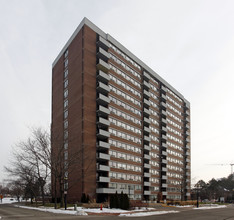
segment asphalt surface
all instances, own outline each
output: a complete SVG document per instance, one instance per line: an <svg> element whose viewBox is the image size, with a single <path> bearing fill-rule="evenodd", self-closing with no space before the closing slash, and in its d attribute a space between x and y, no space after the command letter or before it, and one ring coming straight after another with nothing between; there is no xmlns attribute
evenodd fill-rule
<svg viewBox="0 0 234 220"><path fill-rule="evenodd" d="M179 211L179 213L174 213L168 214L158 215L143 217L134 217L128 218L130 217L108 216L97 216L93 215L89 216L78 216L61 214L57 214L28 209L19 208L14 206L15 205L0 204L0 219L19 220L41 220L39 219L46 220L63 220L76 219L80 220L85 219L85 220L90 219L102 219L107 220L124 219L131 219L160 220L201 220L234 220L234 205L230 205L226 208L212 209L199 210L195 210L190 208L169 208L172 210ZM164 211L161 208L160 211Z"/></svg>

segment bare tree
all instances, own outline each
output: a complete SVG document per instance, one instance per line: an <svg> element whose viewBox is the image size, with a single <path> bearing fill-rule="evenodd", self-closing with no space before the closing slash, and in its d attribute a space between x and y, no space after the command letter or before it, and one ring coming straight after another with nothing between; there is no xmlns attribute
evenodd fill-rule
<svg viewBox="0 0 234 220"><path fill-rule="evenodd" d="M43 205L45 204L44 192L44 188L47 180L50 175L50 169L47 161L44 161L45 157L40 156L46 153L41 151L43 150L49 152L50 146L50 138L47 132L41 128L37 128L31 130L32 135L25 141L21 141L14 146L13 153L13 159L10 163L10 167L5 167L5 169L10 176L17 180L22 182L27 190L31 195L31 200L33 196L37 197L37 192L39 187L41 193Z"/></svg>

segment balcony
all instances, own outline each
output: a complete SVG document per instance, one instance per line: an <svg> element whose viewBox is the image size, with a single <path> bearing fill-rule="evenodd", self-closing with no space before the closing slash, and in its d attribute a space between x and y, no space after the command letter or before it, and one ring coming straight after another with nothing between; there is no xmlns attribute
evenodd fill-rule
<svg viewBox="0 0 234 220"><path fill-rule="evenodd" d="M97 69L102 71L106 73L108 72L110 68L108 63L107 63L101 59L100 58L97 65Z"/></svg>
<svg viewBox="0 0 234 220"><path fill-rule="evenodd" d="M144 132L148 134L150 133L150 129L148 127L144 126Z"/></svg>
<svg viewBox="0 0 234 220"><path fill-rule="evenodd" d="M167 106L165 102L162 102L160 103L161 107L167 108Z"/></svg>
<svg viewBox="0 0 234 220"><path fill-rule="evenodd" d="M99 105L98 108L97 112L99 116L106 116L110 114L110 110L107 108Z"/></svg>
<svg viewBox="0 0 234 220"><path fill-rule="evenodd" d="M162 147L167 148L167 144L166 143L162 143Z"/></svg>
<svg viewBox="0 0 234 220"><path fill-rule="evenodd" d="M109 75L100 70L99 69L97 77L98 81L105 83L108 83L110 79Z"/></svg>
<svg viewBox="0 0 234 220"><path fill-rule="evenodd" d="M161 90L165 92L167 92L167 88L163 86L161 86Z"/></svg>
<svg viewBox="0 0 234 220"><path fill-rule="evenodd" d="M162 195L166 196L168 194L166 193L168 192L164 191L163 190Z"/></svg>
<svg viewBox="0 0 234 220"><path fill-rule="evenodd" d="M99 46L99 50L97 54L98 57L106 61L108 61L109 57L110 59L110 54L106 51L100 47Z"/></svg>
<svg viewBox="0 0 234 220"><path fill-rule="evenodd" d="M167 164L167 160L163 159L162 158L162 162L163 164Z"/></svg>
<svg viewBox="0 0 234 220"><path fill-rule="evenodd" d="M147 154L144 154L144 159L150 160L151 158L151 156Z"/></svg>
<svg viewBox="0 0 234 220"><path fill-rule="evenodd" d="M190 166L188 165L186 165L186 169L190 169Z"/></svg>
<svg viewBox="0 0 234 220"><path fill-rule="evenodd" d="M150 111L146 108L144 108L144 113L143 111L144 115L149 116L150 115Z"/></svg>
<svg viewBox="0 0 234 220"><path fill-rule="evenodd" d="M190 120L187 116L186 118L186 122L190 122Z"/></svg>
<svg viewBox="0 0 234 220"><path fill-rule="evenodd" d="M149 98L150 97L150 93L148 91L144 90L143 94L145 98Z"/></svg>
<svg viewBox="0 0 234 220"><path fill-rule="evenodd" d="M186 156L190 156L190 154L187 150L186 155Z"/></svg>
<svg viewBox="0 0 234 220"><path fill-rule="evenodd" d="M165 101L167 100L167 99L166 95L162 94L161 95L161 99Z"/></svg>
<svg viewBox="0 0 234 220"><path fill-rule="evenodd" d="M162 155L167 156L168 153L166 151L162 151Z"/></svg>
<svg viewBox="0 0 234 220"><path fill-rule="evenodd" d="M150 137L146 136L144 136L144 141L149 142L150 142Z"/></svg>
<svg viewBox="0 0 234 220"><path fill-rule="evenodd" d="M149 83L144 80L143 83L144 88L149 89L150 87Z"/></svg>
<svg viewBox="0 0 234 220"><path fill-rule="evenodd" d="M167 140L167 136L166 135L162 135L162 139L165 140Z"/></svg>
<svg viewBox="0 0 234 220"><path fill-rule="evenodd" d="M162 178L163 180L167 180L167 176L163 175L162 174Z"/></svg>
<svg viewBox="0 0 234 220"><path fill-rule="evenodd" d="M110 99L106 96L102 94L99 93L97 98L97 102L102 105L108 105L110 103Z"/></svg>
<svg viewBox="0 0 234 220"><path fill-rule="evenodd" d="M186 172L186 176L190 176L190 173L188 172Z"/></svg>
<svg viewBox="0 0 234 220"><path fill-rule="evenodd" d="M186 135L189 136L191 134L187 131L186 130Z"/></svg>
<svg viewBox="0 0 234 220"><path fill-rule="evenodd" d="M105 139L110 137L110 133L107 131L100 129L99 130L97 136L97 137L101 139Z"/></svg>
<svg viewBox="0 0 234 220"><path fill-rule="evenodd" d="M151 195L151 191L144 191L144 195Z"/></svg>
<svg viewBox="0 0 234 220"><path fill-rule="evenodd" d="M104 188L97 188L96 191L97 194L104 194L102 193L109 194L115 194L117 190L118 195L119 193L120 195L122 191L124 194L129 194L129 190L127 189L120 189ZM134 190L130 190L130 195L133 195L134 194Z"/></svg>
<svg viewBox="0 0 234 220"><path fill-rule="evenodd" d="M186 112L186 115L190 116L188 115L190 115L188 110L186 110L185 114Z"/></svg>
<svg viewBox="0 0 234 220"><path fill-rule="evenodd" d="M150 164L144 163L144 168L150 169L151 167L151 165Z"/></svg>
<svg viewBox="0 0 234 220"><path fill-rule="evenodd" d="M165 172L167 172L168 169L166 167L162 167L162 171Z"/></svg>
<svg viewBox="0 0 234 220"><path fill-rule="evenodd" d="M164 110L162 110L162 115L167 116L167 112Z"/></svg>
<svg viewBox="0 0 234 220"><path fill-rule="evenodd" d="M187 158L186 161L187 162L189 163L190 161L191 160Z"/></svg>
<svg viewBox="0 0 234 220"><path fill-rule="evenodd" d="M110 182L110 178L108 177L99 176L98 181L98 182L102 182L109 183Z"/></svg>
<svg viewBox="0 0 234 220"><path fill-rule="evenodd" d="M150 178L151 176L151 174L150 173L146 173L145 171L144 176L145 177Z"/></svg>
<svg viewBox="0 0 234 220"><path fill-rule="evenodd" d="M98 171L110 171L110 167L109 166L101 165L99 164L97 168Z"/></svg>
<svg viewBox="0 0 234 220"><path fill-rule="evenodd" d="M164 183L162 185L163 188L167 188L168 185Z"/></svg>
<svg viewBox="0 0 234 220"><path fill-rule="evenodd" d="M148 145L144 145L144 150L151 151L151 147Z"/></svg>
<svg viewBox="0 0 234 220"><path fill-rule="evenodd" d="M144 182L144 186L151 186L151 183L149 182Z"/></svg>
<svg viewBox="0 0 234 220"><path fill-rule="evenodd" d="M167 128L163 126L162 127L162 131L167 132Z"/></svg>
<svg viewBox="0 0 234 220"><path fill-rule="evenodd" d="M110 90L109 86L108 86L101 82L98 82L97 91L98 91L103 94L107 95L110 91Z"/></svg>
<svg viewBox="0 0 234 220"><path fill-rule="evenodd" d="M109 42L102 37L100 35L99 38L97 42L97 45L105 50L108 50L110 46Z"/></svg>
<svg viewBox="0 0 234 220"><path fill-rule="evenodd" d="M150 76L148 73L144 71L143 74L144 77L148 80L150 80L151 77Z"/></svg>
<svg viewBox="0 0 234 220"><path fill-rule="evenodd" d="M150 102L146 99L144 97L144 105L148 107L150 106Z"/></svg>
<svg viewBox="0 0 234 220"><path fill-rule="evenodd" d="M186 193L186 196L190 196L190 193Z"/></svg>
<svg viewBox="0 0 234 220"><path fill-rule="evenodd" d="M148 118L144 117L144 123L146 124L150 124L150 120Z"/></svg>
<svg viewBox="0 0 234 220"><path fill-rule="evenodd" d="M167 120L163 118L162 117L162 121L161 119L163 125L166 125L167 124Z"/></svg>
<svg viewBox="0 0 234 220"><path fill-rule="evenodd" d="M103 153L99 153L101 152L97 153L97 159L105 161L103 160L108 161L110 160L110 155Z"/></svg>
<svg viewBox="0 0 234 220"><path fill-rule="evenodd" d="M186 123L186 128L189 129L191 127L187 124Z"/></svg>
<svg viewBox="0 0 234 220"><path fill-rule="evenodd" d="M100 148L105 149L109 149L110 148L110 144L102 141L99 141L97 147Z"/></svg>
<svg viewBox="0 0 234 220"><path fill-rule="evenodd" d="M191 141L187 138L186 137L186 142L189 143Z"/></svg>
<svg viewBox="0 0 234 220"><path fill-rule="evenodd" d="M106 127L110 126L110 121L101 117L99 117L98 120L98 122L97 122L100 128L101 127L108 128Z"/></svg>

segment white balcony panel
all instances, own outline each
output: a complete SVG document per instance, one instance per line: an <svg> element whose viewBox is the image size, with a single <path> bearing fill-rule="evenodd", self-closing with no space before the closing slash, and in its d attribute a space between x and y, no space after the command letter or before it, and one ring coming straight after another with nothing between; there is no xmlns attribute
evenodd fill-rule
<svg viewBox="0 0 234 220"><path fill-rule="evenodd" d="M101 117L99 117L98 122L98 123L106 126L110 126L110 121Z"/></svg>
<svg viewBox="0 0 234 220"><path fill-rule="evenodd" d="M144 186L151 186L151 183L149 182L144 182Z"/></svg>
<svg viewBox="0 0 234 220"><path fill-rule="evenodd" d="M110 167L108 166L99 164L98 169L98 170L103 171L110 171Z"/></svg>
<svg viewBox="0 0 234 220"><path fill-rule="evenodd" d="M144 195L151 195L151 191L144 191Z"/></svg>
<svg viewBox="0 0 234 220"><path fill-rule="evenodd" d="M144 81L143 80L143 84L146 88L150 88L150 86L148 82Z"/></svg>
<svg viewBox="0 0 234 220"><path fill-rule="evenodd" d="M150 169L151 167L151 165L146 163L144 163L144 168L146 168Z"/></svg>
<svg viewBox="0 0 234 220"><path fill-rule="evenodd" d="M130 190L130 191L128 189L120 189L104 188L97 188L96 191L96 193L100 194L101 193L111 194L115 194L117 190L118 195L119 193L120 195L123 190L123 193L128 195L129 193L129 191L132 196L134 194L134 190Z"/></svg>
<svg viewBox="0 0 234 220"><path fill-rule="evenodd" d="M151 156L146 154L144 154L144 159L146 159L150 160L151 158Z"/></svg>
<svg viewBox="0 0 234 220"><path fill-rule="evenodd" d="M103 106L100 105L99 104L98 109L97 111L99 115L109 115L110 114L110 110L107 108Z"/></svg>
<svg viewBox="0 0 234 220"><path fill-rule="evenodd" d="M104 71L99 70L97 77L98 81L105 82L105 83L109 82L110 78L108 74L103 72Z"/></svg>
<svg viewBox="0 0 234 220"><path fill-rule="evenodd" d="M98 159L105 160L110 160L110 155L103 153L98 153L97 155Z"/></svg>
<svg viewBox="0 0 234 220"><path fill-rule="evenodd" d="M104 72L108 72L110 68L109 64L104 61L101 59L99 59L97 66L98 69Z"/></svg>
<svg viewBox="0 0 234 220"><path fill-rule="evenodd" d="M110 178L109 177L105 177L101 176L99 178L99 182L103 182L108 183L110 182Z"/></svg>
<svg viewBox="0 0 234 220"><path fill-rule="evenodd" d="M144 177L146 177L150 178L151 176L151 174L149 173L144 172Z"/></svg>
<svg viewBox="0 0 234 220"><path fill-rule="evenodd" d="M151 151L151 147L147 145L144 145L144 149L150 151Z"/></svg>
<svg viewBox="0 0 234 220"><path fill-rule="evenodd" d="M147 78L149 80L151 78L149 74L148 73L144 71L143 74L143 76Z"/></svg>
<svg viewBox="0 0 234 220"><path fill-rule="evenodd" d="M110 91L109 85L108 87L106 84L105 84L101 82L99 82L98 85L97 90L102 93L104 94L108 94Z"/></svg>
<svg viewBox="0 0 234 220"><path fill-rule="evenodd" d="M110 148L110 144L102 141L99 141L98 146L99 147L103 148L108 149Z"/></svg>

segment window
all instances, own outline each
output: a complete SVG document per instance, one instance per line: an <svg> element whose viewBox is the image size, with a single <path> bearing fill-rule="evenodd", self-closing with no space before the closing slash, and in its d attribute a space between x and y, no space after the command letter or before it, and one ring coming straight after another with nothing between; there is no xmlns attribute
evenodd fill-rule
<svg viewBox="0 0 234 220"><path fill-rule="evenodd" d="M65 120L68 116L68 111L67 109L64 113L64 118Z"/></svg>
<svg viewBox="0 0 234 220"><path fill-rule="evenodd" d="M68 131L66 131L68 130L64 131L64 139L67 139L68 137Z"/></svg>
<svg viewBox="0 0 234 220"><path fill-rule="evenodd" d="M68 59L66 59L64 63L64 64L65 69L68 65Z"/></svg>
<svg viewBox="0 0 234 220"><path fill-rule="evenodd" d="M64 110L67 106L68 108L68 100L65 100L64 103Z"/></svg>
<svg viewBox="0 0 234 220"><path fill-rule="evenodd" d="M64 58L66 58L68 55L68 49L67 49L64 54Z"/></svg>
<svg viewBox="0 0 234 220"><path fill-rule="evenodd" d="M67 78L68 74L68 70L69 69L65 70L64 74L64 78Z"/></svg>
<svg viewBox="0 0 234 220"><path fill-rule="evenodd" d="M64 129L68 128L68 120L65 120L64 123Z"/></svg>
<svg viewBox="0 0 234 220"><path fill-rule="evenodd" d="M65 80L64 84L64 88L67 88L68 84L68 80L69 79Z"/></svg>
<svg viewBox="0 0 234 220"><path fill-rule="evenodd" d="M64 93L64 98L67 98L68 96L68 90L65 90Z"/></svg>
<svg viewBox="0 0 234 220"><path fill-rule="evenodd" d="M64 144L64 148L65 150L68 149L68 144L67 140Z"/></svg>

